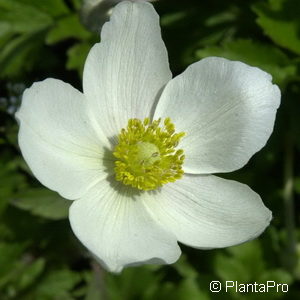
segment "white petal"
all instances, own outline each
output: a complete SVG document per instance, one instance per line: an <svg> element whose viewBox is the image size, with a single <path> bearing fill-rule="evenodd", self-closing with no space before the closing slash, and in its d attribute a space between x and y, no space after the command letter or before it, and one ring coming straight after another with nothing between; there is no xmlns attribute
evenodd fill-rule
<svg viewBox="0 0 300 300"><path fill-rule="evenodd" d="M112 13L111 20L103 26L100 44L96 44L90 51L85 65L83 79L83 90L88 97L91 110L107 136L112 138L119 133L120 129L126 126L129 118L144 118L150 116L150 112L162 88L171 78L166 49L162 40L159 24L159 18L152 5L148 3L139 2L135 3L129 2L122 2L116 6Z"/></svg>
<svg viewBox="0 0 300 300"><path fill-rule="evenodd" d="M72 203L69 216L71 225L75 234L84 245L97 257L104 267L113 272L120 272L125 266L142 264L147 263L172 263L177 260L180 255L180 249L173 234L165 230L151 218L144 206L141 196L138 192L114 181L110 183L105 180L97 184L85 197Z"/></svg>
<svg viewBox="0 0 300 300"><path fill-rule="evenodd" d="M186 172L200 174L219 172L228 172L240 168L247 163L251 156L262 148L266 143L273 129L276 112L280 102L280 92L277 86L271 84L271 76L257 68L251 67L243 63L230 61L222 58L212 57L202 60L192 65L182 74L170 81L164 91L156 109L154 118L169 116L175 122L176 130L186 132L186 136L179 145L185 152L186 157L184 167Z"/></svg>
<svg viewBox="0 0 300 300"><path fill-rule="evenodd" d="M23 156L34 174L40 182L49 188L58 192L64 197L70 199L74 199L82 196L89 187L106 175L103 171L105 167L102 160L104 153L105 140L101 139L92 129L86 110L86 99L81 93L68 84L58 80L52 79L47 80L33 84L33 86L25 91L23 97L21 107L16 116L20 123L19 139L19 143Z"/></svg>
<svg viewBox="0 0 300 300"><path fill-rule="evenodd" d="M177 237L178 241L196 248L216 248L225 247L245 242L254 238L261 234L269 224L271 217L271 213L263 204L260 197L246 185L237 182L224 179L210 175L185 175L182 179L170 184L163 186L160 193L155 193L143 201L153 216L159 222L167 229L171 230Z"/></svg>

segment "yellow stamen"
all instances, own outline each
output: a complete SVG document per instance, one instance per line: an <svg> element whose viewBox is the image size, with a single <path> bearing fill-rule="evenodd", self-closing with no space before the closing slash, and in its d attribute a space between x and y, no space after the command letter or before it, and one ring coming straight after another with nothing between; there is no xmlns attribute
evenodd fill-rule
<svg viewBox="0 0 300 300"><path fill-rule="evenodd" d="M143 190L153 190L169 182L173 182L181 178L183 174L182 166L184 159L183 150L175 150L180 140L185 134L185 132L175 133L175 127L169 118L165 118L163 127L159 127L161 119L156 120L151 122L149 118L145 118L143 121L136 119L129 119L128 124L126 129L122 129L118 137L118 144L115 148L113 154L116 158L115 165L115 176L116 180L120 181L127 185Z"/></svg>

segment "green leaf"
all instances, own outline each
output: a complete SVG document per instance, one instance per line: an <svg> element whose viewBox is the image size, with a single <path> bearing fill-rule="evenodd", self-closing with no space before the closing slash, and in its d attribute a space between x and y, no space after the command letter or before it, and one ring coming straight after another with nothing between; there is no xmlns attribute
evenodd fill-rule
<svg viewBox="0 0 300 300"><path fill-rule="evenodd" d="M18 290L22 290L26 288L35 282L36 278L37 279L44 269L45 265L45 261L43 258L39 258L27 266L21 274L19 279L17 285Z"/></svg>
<svg viewBox="0 0 300 300"><path fill-rule="evenodd" d="M64 1L60 0L49 0L45 1L37 0L18 0L19 2L32 6L48 15L53 16L55 17L64 15L69 13L69 10Z"/></svg>
<svg viewBox="0 0 300 300"><path fill-rule="evenodd" d="M300 177L296 177L294 180L294 189L297 194L300 194Z"/></svg>
<svg viewBox="0 0 300 300"><path fill-rule="evenodd" d="M72 14L74 15L69 15L63 18L58 20L57 22L49 32L46 38L46 43L51 45L66 39L72 38L77 39L79 40L88 38L91 34L87 31L84 28L79 21L78 15Z"/></svg>
<svg viewBox="0 0 300 300"><path fill-rule="evenodd" d="M85 0L81 1L83 0L71 0L73 7L77 10L79 10L82 6L82 2Z"/></svg>
<svg viewBox="0 0 300 300"><path fill-rule="evenodd" d="M279 269L272 269L274 270L269 270L262 273L260 277L257 278L256 282L266 285L268 284L270 287L267 293L264 293L263 298L264 299L272 300L275 299L281 298L285 295L290 294L290 285L292 284L293 280L292 276L290 274L283 270ZM253 296L251 299L256 300L257 298ZM293 299L293 297L292 297L288 299ZM288 289L288 292L285 291ZM281 286L284 285L286 286Z"/></svg>
<svg viewBox="0 0 300 300"><path fill-rule="evenodd" d="M20 245L15 243L0 243L0 290L12 292L17 295L21 291L27 288L33 284L38 278L44 269L45 264L45 260L41 258L34 260L32 256L28 253L24 254L25 244Z"/></svg>
<svg viewBox="0 0 300 300"><path fill-rule="evenodd" d="M25 190L17 195L12 199L12 203L17 207L21 209L30 211L32 214L53 220L57 220L67 218L68 214L68 210L72 202L61 197L56 193L52 191L46 189L40 188L31 189Z"/></svg>
<svg viewBox="0 0 300 300"><path fill-rule="evenodd" d="M40 281L35 290L32 294L35 295L31 298L28 299L50 300L57 299L64 299L62 300L72 299L70 293L70 292L80 280L81 278L80 274L72 271L68 269L63 269L59 270L54 270L50 272Z"/></svg>
<svg viewBox="0 0 300 300"><path fill-rule="evenodd" d="M16 262L17 262L25 248L24 244L14 243L0 243L0 287L3 286L7 279L4 275L6 275L15 269Z"/></svg>
<svg viewBox="0 0 300 300"><path fill-rule="evenodd" d="M205 48L197 51L196 54L197 58L203 58L209 56L218 56L228 58L226 59L241 61L250 65L254 66L259 67L272 75L275 83L282 84L291 76L293 76L296 72L296 67L284 53L277 48L267 44L263 44L249 40L244 39L240 39L225 43L220 47L214 46Z"/></svg>
<svg viewBox="0 0 300 300"><path fill-rule="evenodd" d="M300 55L300 40L299 36L300 20L300 6L298 0L270 0L267 2L259 2L253 6L254 12L258 15L257 22L264 31L264 33L270 37L273 41L279 45L288 49Z"/></svg>
<svg viewBox="0 0 300 300"><path fill-rule="evenodd" d="M43 67L47 67L44 58L46 50L44 46L45 44L45 36L49 30L53 29L53 39L62 39L68 29L64 23L57 29L55 24L61 25L60 20L64 20L64 16L68 17L71 14L69 9L62 0L50 0L46 1L34 0L16 0L12 1L4 0L0 0L0 46L2 50L0 54L0 77L4 78L17 79L21 78L37 64ZM80 25L72 22L71 26L77 25L73 29L75 34L82 36L84 31ZM61 31L63 36L57 36Z"/></svg>
<svg viewBox="0 0 300 300"><path fill-rule="evenodd" d="M277 283L286 284L290 285L293 281L293 277L287 272L283 270L279 269L274 269L276 270L269 270L262 273L258 281L263 283L269 281L267 280L274 281Z"/></svg>
<svg viewBox="0 0 300 300"><path fill-rule="evenodd" d="M4 211L5 209L9 203L8 199L13 195L15 189L19 187L21 187L25 185L25 178L22 174L18 173L16 169L18 168L15 164L16 158L15 161L11 161L7 163L4 162L0 160L0 177L1 181L0 188L0 216Z"/></svg>
<svg viewBox="0 0 300 300"><path fill-rule="evenodd" d="M0 22L0 38L1 38L6 35L12 31L12 25L6 22Z"/></svg>
<svg viewBox="0 0 300 300"><path fill-rule="evenodd" d="M251 278L251 274L249 274L247 269L245 267L240 261L220 253L216 256L215 261L215 271L218 276L225 282L226 281L235 281L246 282L250 280Z"/></svg>
<svg viewBox="0 0 300 300"><path fill-rule="evenodd" d="M190 264L187 260L186 256L182 254L180 258L173 266L182 277L187 278L193 278L193 279L197 277L197 272Z"/></svg>
<svg viewBox="0 0 300 300"><path fill-rule="evenodd" d="M204 300L208 300L210 299L209 294L202 291L200 289L195 279L190 278L182 281L179 285L176 294L177 295L176 299L181 300L187 300L185 299L192 300L200 300L198 299Z"/></svg>
<svg viewBox="0 0 300 300"><path fill-rule="evenodd" d="M79 75L82 76L84 64L87 56L90 50L91 46L89 43L85 42L86 43L79 43L68 49L67 53L68 57L67 63L66 65L67 69L72 70L77 70Z"/></svg>
<svg viewBox="0 0 300 300"><path fill-rule="evenodd" d="M33 62L41 55L42 40L41 40L39 31L38 32L30 33L21 35L9 41L3 48L0 54L0 63L1 77L11 77L16 76L24 72L24 70L28 71L32 66Z"/></svg>
<svg viewBox="0 0 300 300"><path fill-rule="evenodd" d="M182 21L186 16L186 12L177 12L173 13L170 13L162 16L160 20L161 26L172 26L174 23Z"/></svg>
<svg viewBox="0 0 300 300"><path fill-rule="evenodd" d="M236 246L227 248L227 252L229 252L230 256L225 255L221 253L217 255L215 263L215 270L219 277L225 281L227 280L243 282L250 282L258 277L265 268L265 266L262 255L261 247L258 241L256 240L249 242ZM255 264L252 262L255 261Z"/></svg>
<svg viewBox="0 0 300 300"><path fill-rule="evenodd" d="M252 278L253 279L257 278L265 268L265 264L263 259L263 255L261 246L258 240L254 240L237 246L229 247L227 250L235 259L243 264L247 270L247 271ZM253 261L255 261L255 264L253 264Z"/></svg>
<svg viewBox="0 0 300 300"><path fill-rule="evenodd" d="M0 0L0 18L1 22L5 22L11 24L13 32L21 33L25 33L38 31L47 27L52 23L52 18L47 14L41 11L30 5L24 4L20 2L16 1Z"/></svg>
<svg viewBox="0 0 300 300"><path fill-rule="evenodd" d="M118 275L106 274L105 279L105 283L108 299L114 300L135 299L157 299L153 294L157 291L158 283L162 276L153 272L152 269L147 266L141 266L143 267L125 269L120 276Z"/></svg>

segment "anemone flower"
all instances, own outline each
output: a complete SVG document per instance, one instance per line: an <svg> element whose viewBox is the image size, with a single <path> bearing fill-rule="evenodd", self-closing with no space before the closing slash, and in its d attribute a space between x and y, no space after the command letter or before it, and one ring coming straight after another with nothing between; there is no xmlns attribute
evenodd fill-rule
<svg viewBox="0 0 300 300"><path fill-rule="evenodd" d="M123 0L83 0L82 6L80 12L81 20L84 25L90 30L98 33L104 23L108 20L112 12L112 8L118 3L122 1ZM150 2L159 1L157 0L144 0ZM139 0L131 0L129 1L136 2L141 1Z"/></svg>
<svg viewBox="0 0 300 300"><path fill-rule="evenodd" d="M271 219L271 213L264 205L259 195L243 184L211 175L215 173L225 173L239 169L247 163L251 156L265 145L273 129L276 112L280 102L280 92L277 86L272 84L270 75L259 69L245 64L216 57L206 58L189 66L182 74L172 79L166 49L161 37L159 18L152 5L146 2L122 2L114 8L110 21L102 27L101 42L93 46L86 60L83 75L83 93L60 80L48 79L34 84L24 92L22 103L17 115L20 124L19 143L24 158L38 180L49 189L56 191L66 199L74 200L70 208L69 219L74 233L104 267L113 272L119 272L126 266L149 263L168 264L175 262L181 254L178 242L200 249L219 248L239 244L257 237L268 225Z"/></svg>

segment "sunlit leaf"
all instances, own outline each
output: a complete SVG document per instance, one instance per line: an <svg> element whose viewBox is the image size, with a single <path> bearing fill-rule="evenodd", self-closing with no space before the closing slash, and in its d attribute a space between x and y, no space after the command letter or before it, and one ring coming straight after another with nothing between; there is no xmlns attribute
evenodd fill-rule
<svg viewBox="0 0 300 300"><path fill-rule="evenodd" d="M263 260L261 248L259 242L255 240L238 246L230 247L227 249L231 256L229 256L219 253L216 258L215 265L216 272L224 281L229 280L244 282L248 282L257 278L265 268L265 265ZM255 261L255 264L252 262Z"/></svg>
<svg viewBox="0 0 300 300"><path fill-rule="evenodd" d="M173 265L176 270L177 270L179 274L185 278L196 278L197 276L197 272L194 268L187 260L186 256L182 255L178 261Z"/></svg>
<svg viewBox="0 0 300 300"><path fill-rule="evenodd" d="M1 20L0 25L0 38L1 38L7 34L8 33L12 31L12 26L11 24L7 22L2 22Z"/></svg>
<svg viewBox="0 0 300 300"><path fill-rule="evenodd" d="M49 44L53 44L61 41L66 39L73 38L78 40L88 38L90 35L90 33L84 29L84 28L79 21L78 16L74 14L73 15L69 15L63 18L58 20L55 26L51 29L47 35L46 39L46 43Z"/></svg>
<svg viewBox="0 0 300 300"><path fill-rule="evenodd" d="M69 13L69 9L65 3L65 1L59 0L49 0L45 1L37 0L17 0L20 2L34 7L40 11L41 11L51 16L61 16Z"/></svg>
<svg viewBox="0 0 300 300"><path fill-rule="evenodd" d="M62 300L72 299L70 292L74 287L80 280L81 276L77 273L65 268L66 269L55 270L51 271L41 280L32 294L33 294L35 298L28 297L28 299L50 300L55 299L64 299Z"/></svg>
<svg viewBox="0 0 300 300"><path fill-rule="evenodd" d="M32 214L46 218L55 220L67 218L68 214L68 210L71 204L71 201L66 200L58 195L58 194L47 189L41 188L36 188L34 189L28 189L21 192L12 199L12 203L19 208L30 211Z"/></svg>
<svg viewBox="0 0 300 300"><path fill-rule="evenodd" d="M283 284L291 284L293 281L291 274L285 271L280 269L275 269L277 270L269 270L262 273L259 279L260 282L266 282L269 280L275 281L275 282Z"/></svg>
<svg viewBox="0 0 300 300"><path fill-rule="evenodd" d="M295 75L296 71L296 67L290 59L279 49L268 44L263 44L249 40L240 39L225 43L225 44L220 47L216 46L208 47L197 51L196 54L198 58L203 58L209 56L218 56L228 58L226 59L241 61L250 65L258 67L269 73L273 76L275 82L281 84L288 80L291 76Z"/></svg>
<svg viewBox="0 0 300 300"><path fill-rule="evenodd" d="M8 77L17 76L22 69L22 72L30 70L32 68L32 64L39 56L39 51L42 46L39 32L30 33L19 36L9 41L3 48L0 54L0 59L1 77Z"/></svg>
<svg viewBox="0 0 300 300"><path fill-rule="evenodd" d="M40 30L50 25L52 21L51 17L47 14L39 10L32 6L18 1L14 1L0 0L0 21L10 23L14 32L22 33L26 33Z"/></svg>
<svg viewBox="0 0 300 300"><path fill-rule="evenodd" d="M257 22L263 29L265 34L269 36L273 41L279 45L288 49L300 55L300 39L299 35L300 21L300 6L298 0L269 0L268 2L264 1L263 2L259 2L253 6L253 10L254 10L258 17Z"/></svg>
<svg viewBox="0 0 300 300"><path fill-rule="evenodd" d="M45 259L41 258L37 259L32 262L28 264L28 265L23 271L20 275L20 277L17 285L18 289L22 290L34 283L34 282L42 272L44 270L45 264Z"/></svg>
<svg viewBox="0 0 300 300"><path fill-rule="evenodd" d="M7 274L14 269L17 262L25 248L25 244L15 243L4 243L0 242L0 287L4 285L5 282L6 284L7 278Z"/></svg>
<svg viewBox="0 0 300 300"><path fill-rule="evenodd" d="M157 291L158 283L161 277L161 275L154 273L150 268L144 267L140 267L136 268L129 268L124 270L121 277L117 275L107 274L105 279L106 287L106 292L110 300L114 300L133 299L135 298L140 299L157 299L153 296Z"/></svg>
<svg viewBox="0 0 300 300"><path fill-rule="evenodd" d="M187 300L185 299L192 300L199 300L199 299L203 300L207 300L211 299L209 296L208 290L207 289L206 293L200 290L199 285L198 285L196 280L191 278L190 278L183 280L178 287L177 291L177 295L176 299L181 300Z"/></svg>

